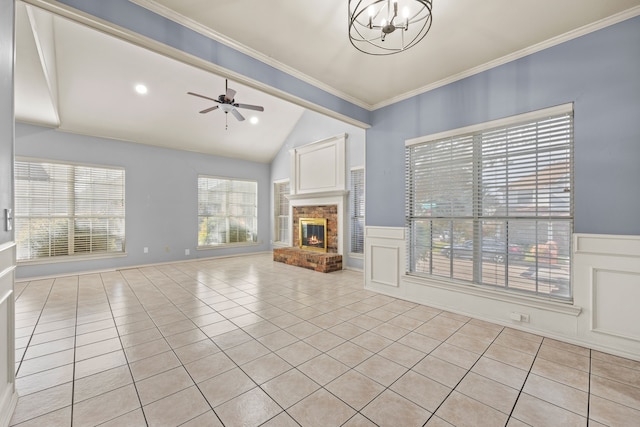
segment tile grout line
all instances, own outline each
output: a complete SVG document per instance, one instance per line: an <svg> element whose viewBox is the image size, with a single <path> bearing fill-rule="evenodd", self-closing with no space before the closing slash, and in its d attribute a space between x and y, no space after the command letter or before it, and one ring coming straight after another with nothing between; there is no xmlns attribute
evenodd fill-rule
<svg viewBox="0 0 640 427"><path fill-rule="evenodd" d="M440 408L447 400L451 396L458 386L464 379L478 362L482 358L489 348L495 341L500 334L504 331L505 327L503 327L500 331L483 352L469 368L459 381L452 387L450 392L446 396L438 405L423 425L425 427L428 423L436 414L436 413ZM474 318L469 318L464 324L458 328L451 334L446 338L448 339L461 329L465 325L469 323ZM441 344L446 342L446 339L435 348L428 354L430 354L438 348L439 348ZM506 422L508 423L510 416L509 414ZM471 399L478 401L471 397L467 396ZM439 359L441 359L436 356L432 356ZM453 364L457 367L458 365Z"/></svg>
<svg viewBox="0 0 640 427"><path fill-rule="evenodd" d="M192 381L194 386L196 387L211 410L216 417L221 423L224 427L224 424L216 412L203 393L198 384L195 380L182 361L176 353L174 348L167 342L170 348L170 350L180 362L180 367L182 367ZM185 313L177 307L178 306L152 281L144 271L140 271L138 268L139 273L144 276L145 279L168 300L171 305L183 314ZM165 341L166 343L166 336L160 330L158 326L149 313L146 307L141 303L141 307L142 307L145 313L153 323L160 333ZM224 351L207 335L201 329L197 324L193 323L192 319L187 316L188 320L194 325L196 329L200 330L207 338L210 341L222 352ZM168 397L176 394L184 390L184 389L170 394L159 399L157 401L161 400ZM128 285L138 300L140 303L140 300L135 291L134 288ZM190 421L206 413L205 411L203 414L198 414L194 417L190 419L185 421L185 423ZM177 282L162 272L160 272L164 275L170 279L176 284L182 288ZM146 422L146 415L143 408L141 402L141 409L145 417ZM212 309L215 313L219 312L205 303L208 307ZM192 294L195 298L204 303L201 299L196 296ZM126 282L128 282L124 275L121 275ZM157 375L162 374L160 373L147 378L152 378ZM230 360L235 364L235 362L231 358ZM125 358L127 357L125 351ZM180 332L174 335L182 333ZM135 384L135 378L134 380L134 386ZM138 394L139 400L140 398ZM124 353L124 346L123 351ZM133 380L133 373L132 378ZM136 389L137 392L137 386Z"/></svg>
<svg viewBox="0 0 640 427"><path fill-rule="evenodd" d="M116 325L111 302L108 292L105 285L103 275L100 273L99 275L101 284L109 306L111 317L114 322L114 327L118 336L118 340L120 343L129 373L131 375L132 383L136 392L137 397L140 404L140 410L142 413L143 419L148 427L148 424L139 393L136 384L125 349L125 348L122 342L121 336ZM127 285L127 287L131 288L128 282L125 277L120 274L120 276ZM140 304L139 298L134 294L134 295ZM121 416L126 414L126 413L112 419L116 419ZM134 410L127 412L127 413L135 411ZM104 422L112 421L108 420Z"/></svg>
<svg viewBox="0 0 640 427"><path fill-rule="evenodd" d="M521 387L519 391L508 418L506 423L512 418L513 414L524 388L535 363L537 359L544 342L544 337L539 345L535 355L532 361L526 376Z"/></svg>
<svg viewBox="0 0 640 427"><path fill-rule="evenodd" d="M70 421L70 426L73 427L74 414L75 404L74 406L75 388L76 359L76 352L77 348L76 344L76 340L78 325L78 312L80 300L80 278L81 277L77 276L76 283L76 304L74 328L74 336L73 357L72 382L71 402Z"/></svg>
<svg viewBox="0 0 640 427"><path fill-rule="evenodd" d="M237 362L230 357L228 356L227 352L223 349L219 347L221 352L233 362L239 370L249 378L256 386L256 388L258 388L268 396L277 405L282 409L282 412L280 412L273 417L269 419L264 421L261 425L266 423L283 413L287 414L290 417L298 424L299 424L297 420L278 402L273 399L269 394L262 386L273 379L277 378L277 377L293 370L295 370L303 375L310 380L316 384L318 383L315 381L302 371L297 368L299 367L291 365L291 369L289 369L273 378L264 382L263 384L258 384L254 379L249 376L241 366L237 364ZM319 387L320 388L309 395L316 393L318 390L322 389L326 391L328 393L335 397L349 407L355 410L355 414L348 419L352 419L355 415L360 414L364 417L367 418L358 410L357 410L350 405L339 397L334 395L332 392L325 388L325 385L322 385L318 384ZM289 364L290 363L277 354L277 350L274 351L267 347L270 353L266 353L269 354L273 354ZM341 363L343 363L334 358L326 352L321 350L314 347L316 350L320 350L321 351L321 355L323 354ZM179 286L184 289L181 285L170 276L163 272L162 273L166 276L172 280ZM299 338L295 335L296 341L297 342L290 344L288 345L290 345L294 344L298 342L304 342L304 340ZM277 328L281 331L287 332L286 329L274 324ZM291 407L308 397L309 396L306 396L301 399L295 403L290 406ZM331 329L329 328L320 328L322 331L332 333L327 329ZM237 396L233 398L220 404L221 405L233 399L239 397ZM364 360L366 360L372 357L378 353L374 353L366 359ZM218 416L218 419L222 422L218 415L212 407L213 412ZM348 372L354 370L354 368L348 367L350 368L346 371ZM244 331L242 327L239 326L234 323L239 329ZM258 339L257 339L252 336L251 336L253 340L259 342ZM233 324L233 319L225 319L229 321ZM310 320L301 319L301 323ZM289 311L284 311L287 313L284 315L289 314L293 314ZM246 393L251 390L249 390L244 392L239 395L240 396ZM323 313L323 314L313 317L318 317L329 313ZM343 321L338 324L342 324L347 322L347 320ZM219 312L212 307L209 308L211 308L217 313ZM209 337L210 340L215 343L214 339ZM200 388L196 382L196 385L200 391ZM236 287L232 285L227 285L235 288L237 288ZM379 394L371 400L372 402ZM268 319L264 319L264 321L269 321ZM345 340L345 342L351 341L349 340ZM253 360L256 360L260 358L257 358ZM346 374L346 372L342 374L342 375ZM335 348L336 347L332 347L331 349ZM207 306L209 306L208 303ZM288 346L283 347L284 348ZM311 306L306 306L309 307ZM336 326L338 325L333 325ZM219 334L222 335L224 334ZM264 356L259 356L262 357ZM251 362L246 362L249 363ZM229 371L224 371L227 372ZM205 399L206 401L206 396Z"/></svg>
<svg viewBox="0 0 640 427"><path fill-rule="evenodd" d="M593 350L589 349L589 370L588 381L587 402L587 427L589 427L590 421L590 415L591 391L592 369L593 358L592 354Z"/></svg>
<svg viewBox="0 0 640 427"><path fill-rule="evenodd" d="M47 302L51 294L55 280L52 280L51 285L48 290L47 295L38 315L38 319L34 325L28 341L25 347L25 350L21 358L17 370L14 365L16 380L17 378L23 362L32 340L43 313ZM75 337L74 339L74 347L75 345Z"/></svg>

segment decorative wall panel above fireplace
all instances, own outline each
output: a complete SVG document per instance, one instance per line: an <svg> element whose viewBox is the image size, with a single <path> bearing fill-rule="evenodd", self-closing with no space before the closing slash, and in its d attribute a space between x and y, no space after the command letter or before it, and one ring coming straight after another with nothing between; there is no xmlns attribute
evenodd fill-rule
<svg viewBox="0 0 640 427"><path fill-rule="evenodd" d="M291 157L291 175L289 200L290 208L291 227L290 232L293 239L293 246L300 248L300 236L299 218L327 218L326 252L331 253L343 254L345 249L345 237L347 233L347 218L346 161L346 144L347 134L341 134L336 136L295 148L290 151Z"/></svg>
<svg viewBox="0 0 640 427"><path fill-rule="evenodd" d="M346 133L337 136L298 147L291 150L292 167L291 188L291 195L297 195L341 191L346 191Z"/></svg>

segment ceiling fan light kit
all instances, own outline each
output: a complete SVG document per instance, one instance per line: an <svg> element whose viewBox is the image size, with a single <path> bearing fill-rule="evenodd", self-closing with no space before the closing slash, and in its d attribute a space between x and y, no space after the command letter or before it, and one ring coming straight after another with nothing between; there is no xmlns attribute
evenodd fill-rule
<svg viewBox="0 0 640 427"><path fill-rule="evenodd" d="M225 78L225 93L218 96L217 99L192 92L187 92L187 94L218 103L218 104L200 111L199 114L205 114L220 108L225 114L225 129L228 129L227 115L230 113L239 121L245 121L244 116L235 108L242 108L261 112L264 111L264 107L253 105L236 103L234 98L236 94L236 91L228 87L228 80Z"/></svg>
<svg viewBox="0 0 640 427"><path fill-rule="evenodd" d="M420 42L430 30L432 22L432 8L433 0L349 0L348 4L349 14L349 39L354 47L364 53L372 55L388 55L398 53L406 50Z"/></svg>

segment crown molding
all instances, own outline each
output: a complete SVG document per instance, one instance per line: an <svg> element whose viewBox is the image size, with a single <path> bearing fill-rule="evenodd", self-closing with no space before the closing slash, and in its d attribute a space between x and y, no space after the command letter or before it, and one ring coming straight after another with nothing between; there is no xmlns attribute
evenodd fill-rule
<svg viewBox="0 0 640 427"><path fill-rule="evenodd" d="M268 56L236 41L196 21L152 0L128 0L135 4L183 26L221 43L239 52L249 56L283 72L307 83L330 94L338 97L361 108L371 111L372 105L364 102L350 95L344 93L330 86Z"/></svg>
<svg viewBox="0 0 640 427"><path fill-rule="evenodd" d="M586 25L539 43L478 66L453 75L441 80L372 105L372 110L376 110L413 97L452 83L524 57L596 31L640 15L640 6L636 6L622 12L592 23Z"/></svg>

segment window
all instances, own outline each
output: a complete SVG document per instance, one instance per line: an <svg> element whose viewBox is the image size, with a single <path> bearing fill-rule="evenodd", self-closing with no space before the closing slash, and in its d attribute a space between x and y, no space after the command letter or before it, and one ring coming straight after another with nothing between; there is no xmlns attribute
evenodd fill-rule
<svg viewBox="0 0 640 427"><path fill-rule="evenodd" d="M288 181L284 182L278 182L274 184L274 194L275 198L274 202L275 212L275 216L274 220L275 226L275 243L284 243L289 244L290 239L289 236L289 201L287 197L290 193L290 185Z"/></svg>
<svg viewBox="0 0 640 427"><path fill-rule="evenodd" d="M570 106L565 105L473 128L406 143L406 218L409 235L409 273L456 280L534 294L543 297L566 299L571 298L570 275L571 235L573 228L572 172L573 132L573 114Z"/></svg>
<svg viewBox="0 0 640 427"><path fill-rule="evenodd" d="M242 243L257 243L257 182L251 181L198 176L198 247L206 247Z"/></svg>
<svg viewBox="0 0 640 427"><path fill-rule="evenodd" d="M365 176L363 168L351 169L350 182L351 231L351 253L364 254L364 229L365 221L364 217L365 211L365 204L364 200L365 194L364 182Z"/></svg>
<svg viewBox="0 0 640 427"><path fill-rule="evenodd" d="M125 249L125 173L123 169L77 165L36 161L15 161L15 209L17 256L18 261L36 260L62 256L123 253Z"/></svg>

